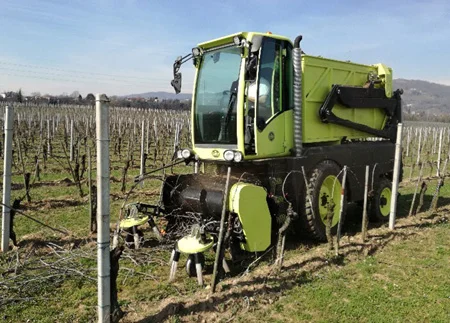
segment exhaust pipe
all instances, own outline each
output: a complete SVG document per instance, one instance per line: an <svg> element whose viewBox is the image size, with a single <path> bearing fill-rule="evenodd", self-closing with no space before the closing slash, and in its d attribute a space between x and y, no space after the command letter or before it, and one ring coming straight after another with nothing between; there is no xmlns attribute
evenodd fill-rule
<svg viewBox="0 0 450 323"><path fill-rule="evenodd" d="M294 42L293 55L294 79L294 131L294 135L295 157L302 157L302 81L301 58L301 52L300 43L302 39L302 35L298 35Z"/></svg>

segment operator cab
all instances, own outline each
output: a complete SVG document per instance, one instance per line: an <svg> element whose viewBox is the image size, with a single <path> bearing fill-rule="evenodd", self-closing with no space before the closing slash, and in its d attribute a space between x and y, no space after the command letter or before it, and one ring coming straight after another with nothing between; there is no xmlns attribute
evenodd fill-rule
<svg viewBox="0 0 450 323"><path fill-rule="evenodd" d="M188 59L193 58L196 69L191 113L193 153L203 160L226 161L237 161L290 155L293 147L292 133L293 123L293 78L292 45L288 39L270 34L252 33L239 33L201 44L195 48L190 56L179 57L174 65L174 80L172 84L178 93L181 89L181 73L178 72L180 65Z"/></svg>

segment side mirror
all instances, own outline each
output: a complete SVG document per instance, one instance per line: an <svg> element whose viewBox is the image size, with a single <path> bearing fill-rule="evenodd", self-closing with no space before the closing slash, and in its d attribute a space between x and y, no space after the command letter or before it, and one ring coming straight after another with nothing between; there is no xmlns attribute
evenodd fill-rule
<svg viewBox="0 0 450 323"><path fill-rule="evenodd" d="M179 72L178 72L181 66L182 62L182 56L179 56L175 61L173 67L174 78L171 82L172 87L175 89L175 93L177 94L180 93L181 89L182 81L182 74Z"/></svg>
<svg viewBox="0 0 450 323"><path fill-rule="evenodd" d="M174 74L174 78L171 82L172 87L175 89L175 93L177 94L180 93L181 89L182 81L182 74L180 73L176 73Z"/></svg>

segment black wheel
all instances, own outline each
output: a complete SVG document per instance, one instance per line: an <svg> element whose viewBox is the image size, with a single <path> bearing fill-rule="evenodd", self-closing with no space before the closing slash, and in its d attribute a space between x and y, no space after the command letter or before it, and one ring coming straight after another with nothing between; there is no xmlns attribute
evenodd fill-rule
<svg viewBox="0 0 450 323"><path fill-rule="evenodd" d="M385 222L389 220L390 211L391 195L391 190L392 184L390 180L384 177L383 176L376 184L374 188L373 195L370 202L369 216L372 221L381 222Z"/></svg>
<svg viewBox="0 0 450 323"><path fill-rule="evenodd" d="M196 277L196 272L195 255L192 254L188 256L188 257L185 268L187 273L189 277ZM199 253L199 258L201 266L204 268L205 262L205 258L203 253Z"/></svg>
<svg viewBox="0 0 450 323"><path fill-rule="evenodd" d="M342 175L339 175L340 169L333 161L324 161L317 165L314 169L309 179L307 188L306 188L304 221L306 219L306 225L313 237L321 241L326 241L326 226L325 222L328 211L328 205L332 200L335 205L331 224L332 234L336 233L339 220L340 206L341 205ZM347 204L345 201L343 216L344 217Z"/></svg>

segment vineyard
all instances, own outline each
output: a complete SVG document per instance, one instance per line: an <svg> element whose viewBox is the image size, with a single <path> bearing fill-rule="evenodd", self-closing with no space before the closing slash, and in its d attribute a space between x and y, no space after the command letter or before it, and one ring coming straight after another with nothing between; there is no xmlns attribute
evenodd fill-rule
<svg viewBox="0 0 450 323"><path fill-rule="evenodd" d="M96 203L95 163L96 159L95 107L77 106L43 106L14 104L15 117L13 139L12 195L11 202L14 209L13 227L16 238L12 250L0 256L0 315L8 322L95 321L97 300L96 233L95 215ZM168 282L171 243L160 244L149 226L143 226L144 242L140 248L125 248L121 256L117 284L119 305L125 314L124 321L199 320L206 318L227 321L227 316L244 315L261 292L260 286L264 285L260 303L271 303L280 290L271 287L260 277L274 275L270 269L274 259L273 253L269 251L246 260L226 278L217 297L205 302L207 293L181 270L173 284ZM121 207L126 203L139 201L157 203L160 198L160 189L163 177L171 173L191 173L194 165L179 164L168 169L163 166L173 163L176 150L190 146L190 124L188 111L156 109L110 108L111 232L115 230ZM435 226L448 220L441 212L450 202L450 193L445 185L450 155L450 127L446 124L406 123L403 129L402 153L403 169L398 205L399 235L405 233L401 227ZM375 237L382 235L388 236L385 224L369 223L368 241L357 244L361 226L361 206L353 206L349 211L349 224L344 226L341 246L347 259L366 258L393 240ZM328 254L324 246L303 240L300 246L297 242L287 243L286 264L279 276L285 278L285 283L294 285L306 277L299 277L293 272L302 270L301 262L317 258L318 253L330 267L344 261ZM205 281L210 279L214 254L206 254ZM313 260L303 268L305 275L316 270ZM254 289L233 290L234 284L244 286L254 283ZM210 312L227 313L214 318ZM5 116L5 106L1 106L0 115ZM3 139L0 153L3 158Z"/></svg>

